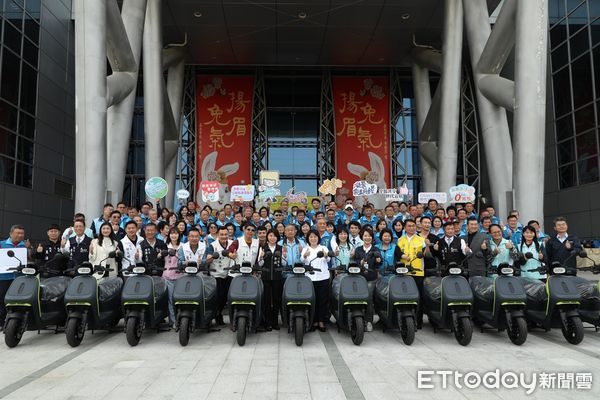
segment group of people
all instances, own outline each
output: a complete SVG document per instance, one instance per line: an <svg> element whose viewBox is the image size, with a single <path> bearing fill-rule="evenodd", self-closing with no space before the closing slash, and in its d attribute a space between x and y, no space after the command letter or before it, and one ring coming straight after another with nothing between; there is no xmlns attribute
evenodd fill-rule
<svg viewBox="0 0 600 400"><path fill-rule="evenodd" d="M290 275L281 268L301 263L315 267L321 271L308 275L314 285L316 300L313 330L325 331L328 319L330 283L337 270L354 262L362 266L372 294L378 279L392 272L397 262L412 266L411 274L421 290L425 277L443 273L450 263L463 263L469 276L487 276L494 267L504 263L521 267L521 275L544 280L546 275L528 270L537 268L540 260L547 263L558 261L576 272L574 252L582 247L577 237L568 233L567 221L561 217L554 221L555 234L549 235L542 232L538 221L520 222L518 210L511 211L505 223L496 214L493 205L476 211L472 203L442 207L433 198L426 204L409 204L393 201L380 210L367 203L357 210L352 199L347 199L343 205L332 201L325 203L315 197L309 207L291 207L285 199L276 210L263 207L256 210L250 202L235 206L228 204L217 210L207 205L201 208L193 201L180 205L176 211L146 202L139 208L122 203L104 205L102 215L89 222L82 213L75 214L72 226L61 231L58 225L48 226L46 242L33 245L25 239L25 229L19 225L12 226L8 239L0 242L0 248L27 247L29 259L43 265L61 259L63 263L54 263L46 274L63 274L66 269L88 262L95 264L104 259L112 271L97 275L97 280L107 276L128 276L130 267L141 261L161 269L169 294L169 324L176 323L171 296L175 281L183 275L176 268L179 263L189 261L210 264L211 274L216 279L218 304L215 324L224 325L223 311L226 305L229 286L235 274L229 270L234 265L246 262L261 270L260 277L264 284L262 330L279 329L279 317L284 280ZM5 324L4 296L15 277L15 273L2 273L0 277L0 328ZM371 301L367 317L367 331L372 330L373 308ZM423 323L421 312L417 324ZM114 251L116 258L107 258Z"/></svg>

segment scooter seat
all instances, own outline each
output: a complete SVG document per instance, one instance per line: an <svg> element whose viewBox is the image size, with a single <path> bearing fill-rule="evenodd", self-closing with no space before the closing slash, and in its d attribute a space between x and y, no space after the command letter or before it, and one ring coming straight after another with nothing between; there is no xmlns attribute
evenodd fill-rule
<svg viewBox="0 0 600 400"><path fill-rule="evenodd" d="M152 277L154 284L154 289L155 299L158 299L162 297L166 290L166 285L165 281L161 277L153 276Z"/></svg>
<svg viewBox="0 0 600 400"><path fill-rule="evenodd" d="M120 296L123 283L122 279L119 277L107 277L100 280L98 284L99 299L100 303L108 302Z"/></svg>
<svg viewBox="0 0 600 400"><path fill-rule="evenodd" d="M590 301L595 301L600 302L600 289L597 281L590 281L586 279L579 277L573 277L572 279L575 283L580 293L582 299Z"/></svg>
<svg viewBox="0 0 600 400"><path fill-rule="evenodd" d="M43 302L56 302L63 298L69 284L71 278L63 276L59 276L57 277L52 277L44 279L40 282L40 300Z"/></svg>
<svg viewBox="0 0 600 400"><path fill-rule="evenodd" d="M470 285L475 296L484 301L493 301L493 280L490 278L479 276L474 276L469 279Z"/></svg>
<svg viewBox="0 0 600 400"><path fill-rule="evenodd" d="M428 277L424 279L423 286L423 290L425 295L429 298L434 301L440 301L442 294L442 277Z"/></svg>
<svg viewBox="0 0 600 400"><path fill-rule="evenodd" d="M538 301L545 302L547 299L545 284L541 281L536 279L530 278L522 278L523 280L525 290L527 294L527 298L534 301Z"/></svg>

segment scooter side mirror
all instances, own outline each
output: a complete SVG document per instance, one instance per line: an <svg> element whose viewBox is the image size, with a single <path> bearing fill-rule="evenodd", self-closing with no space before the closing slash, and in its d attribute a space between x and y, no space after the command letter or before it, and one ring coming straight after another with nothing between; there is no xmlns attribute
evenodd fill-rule
<svg viewBox="0 0 600 400"><path fill-rule="evenodd" d="M317 258L322 258L324 257L324 253L323 251L319 251L317 254Z"/></svg>
<svg viewBox="0 0 600 400"><path fill-rule="evenodd" d="M278 257L278 258L282 256L281 252L279 251L275 251L273 254L274 257Z"/></svg>
<svg viewBox="0 0 600 400"><path fill-rule="evenodd" d="M533 254L530 252L528 252L524 254L524 256L527 260L528 258L528 260L533 258Z"/></svg>
<svg viewBox="0 0 600 400"><path fill-rule="evenodd" d="M212 257L214 259L219 259L220 257L220 256L218 252L213 252Z"/></svg>
<svg viewBox="0 0 600 400"><path fill-rule="evenodd" d="M8 250L7 253L8 257L15 257L15 254L13 250Z"/></svg>
<svg viewBox="0 0 600 400"><path fill-rule="evenodd" d="M110 253L109 251L108 258L116 258L116 253L115 251L111 251Z"/></svg>
<svg viewBox="0 0 600 400"><path fill-rule="evenodd" d="M168 251L168 255L172 257L174 257L176 255L177 251L178 250L173 249L169 249Z"/></svg>
<svg viewBox="0 0 600 400"><path fill-rule="evenodd" d="M229 250L226 249L222 251L221 254L222 256L227 257L229 256Z"/></svg>
<svg viewBox="0 0 600 400"><path fill-rule="evenodd" d="M335 252L333 251L329 251L328 253L328 257L335 257Z"/></svg>
<svg viewBox="0 0 600 400"><path fill-rule="evenodd" d="M418 252L416 255L416 256L418 259L422 259L424 256L423 252Z"/></svg>
<svg viewBox="0 0 600 400"><path fill-rule="evenodd" d="M585 250L581 250L578 255L581 258L587 258L588 255L586 251Z"/></svg>

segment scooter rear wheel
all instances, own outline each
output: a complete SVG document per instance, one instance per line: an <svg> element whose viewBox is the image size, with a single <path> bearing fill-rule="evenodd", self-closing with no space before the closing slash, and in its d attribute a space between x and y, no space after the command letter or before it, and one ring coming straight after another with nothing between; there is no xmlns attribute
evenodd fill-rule
<svg viewBox="0 0 600 400"><path fill-rule="evenodd" d="M23 335L24 329L20 320L12 318L8 321L6 325L5 334L5 342L8 347L12 348L16 347L19 343Z"/></svg>
<svg viewBox="0 0 600 400"><path fill-rule="evenodd" d="M126 337L127 341L130 346L135 346L139 344L142 334L142 328L141 321L136 317L128 317L126 325Z"/></svg>
<svg viewBox="0 0 600 400"><path fill-rule="evenodd" d="M298 315L295 319L294 329L295 337L295 344L298 346L302 346L303 342L304 330L304 318Z"/></svg>
<svg viewBox="0 0 600 400"><path fill-rule="evenodd" d="M353 318L351 330L351 336L352 340L355 345L360 345L362 342L364 338L364 321L362 316L358 316Z"/></svg>
<svg viewBox="0 0 600 400"><path fill-rule="evenodd" d="M580 343L583 339L584 335L583 325L581 320L579 316L574 316L567 318L567 326L562 326L562 331L563 335L568 342L575 345Z"/></svg>
<svg viewBox="0 0 600 400"><path fill-rule="evenodd" d="M81 319L77 318L69 318L67 322L66 330L65 331L68 344L72 347L76 347L80 345L84 337L85 331L85 326L83 326Z"/></svg>
<svg viewBox="0 0 600 400"><path fill-rule="evenodd" d="M403 319L399 317L400 324L400 328L401 336L403 341L406 345L410 345L414 342L415 336L415 322L413 316L408 316L403 318Z"/></svg>
<svg viewBox="0 0 600 400"><path fill-rule="evenodd" d="M179 322L179 341L181 346L186 346L189 342L190 335L190 331L189 327L190 321L188 317L181 317L180 321Z"/></svg>
<svg viewBox="0 0 600 400"><path fill-rule="evenodd" d="M469 317L460 317L457 322L458 322L457 327L454 331L455 337L459 344L463 346L467 346L471 342L472 336L472 330L473 330L471 321Z"/></svg>
<svg viewBox="0 0 600 400"><path fill-rule="evenodd" d="M517 317L512 319L512 324L513 324L512 328L507 329L507 333L512 343L516 345L522 345L526 341L528 333L527 328L527 323L524 317Z"/></svg>
<svg viewBox="0 0 600 400"><path fill-rule="evenodd" d="M246 341L247 327L246 329L247 322L246 317L238 317L237 324L237 342L239 346L244 346Z"/></svg>

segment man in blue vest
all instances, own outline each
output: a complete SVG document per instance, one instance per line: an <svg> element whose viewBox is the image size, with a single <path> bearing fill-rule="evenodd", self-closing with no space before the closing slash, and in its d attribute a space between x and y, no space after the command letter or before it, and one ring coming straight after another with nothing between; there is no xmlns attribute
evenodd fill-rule
<svg viewBox="0 0 600 400"><path fill-rule="evenodd" d="M10 230L9 238L0 242L0 249L30 248L29 240L24 241L25 235L25 230L23 226L19 225L13 225ZM6 310L4 306L4 299L9 287L15 278L15 273L11 272L0 273L0 330L3 330L6 316ZM28 260L19 260L25 264Z"/></svg>

